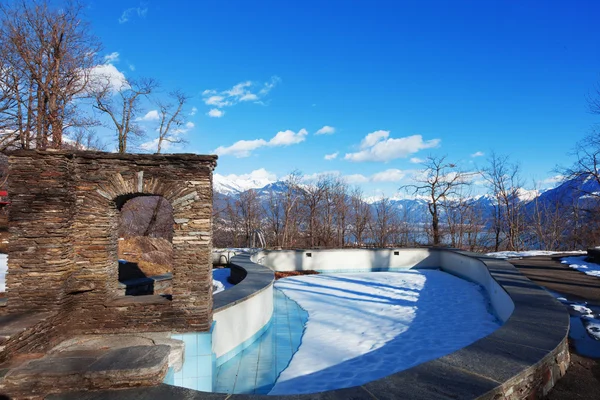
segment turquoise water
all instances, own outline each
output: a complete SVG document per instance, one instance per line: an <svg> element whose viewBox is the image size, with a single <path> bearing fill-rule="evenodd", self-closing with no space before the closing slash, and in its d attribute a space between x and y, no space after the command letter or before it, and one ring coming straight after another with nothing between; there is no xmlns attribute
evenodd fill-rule
<svg viewBox="0 0 600 400"><path fill-rule="evenodd" d="M279 375L288 365L293 355L299 348L305 325L308 319L308 313L299 307L297 303L285 296L282 291L274 288L274 311L270 326L260 338L247 348L230 360L218 367L216 371L216 377L213 392L242 394L267 394L273 387Z"/></svg>

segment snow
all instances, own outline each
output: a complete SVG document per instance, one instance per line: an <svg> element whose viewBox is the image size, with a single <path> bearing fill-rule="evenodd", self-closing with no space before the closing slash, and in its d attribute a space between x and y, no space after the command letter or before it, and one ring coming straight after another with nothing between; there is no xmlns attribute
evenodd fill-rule
<svg viewBox="0 0 600 400"><path fill-rule="evenodd" d="M577 257L566 257L561 259L561 263L566 264L570 267L591 276L600 277L600 265L591 262L585 261L586 256L581 256Z"/></svg>
<svg viewBox="0 0 600 400"><path fill-rule="evenodd" d="M308 312L309 316L302 339L302 343L287 367L280 375L270 394L290 394L311 393L363 384L442 356L457 350L491 333L501 325L488 310L488 301L480 286L437 270L412 271L402 272L353 273L334 275L318 275L291 277L278 280L276 286Z"/></svg>
<svg viewBox="0 0 600 400"><path fill-rule="evenodd" d="M247 174L237 175L233 174L227 175L222 175L216 172L213 176L213 187L216 192L227 195L238 194L250 189L260 189L276 181L275 176L262 168Z"/></svg>
<svg viewBox="0 0 600 400"><path fill-rule="evenodd" d="M260 248L252 248L248 247L244 248L238 248L231 247L227 248L213 248L213 253L218 252L216 253L228 252L241 253L245 252L248 253L252 253L262 249Z"/></svg>
<svg viewBox="0 0 600 400"><path fill-rule="evenodd" d="M581 315L584 316L593 314L593 311L585 305L581 304L571 304L570 307L575 311Z"/></svg>
<svg viewBox="0 0 600 400"><path fill-rule="evenodd" d="M231 272L230 268L219 268L217 269L213 269L213 285L215 288L213 292L213 295L228 289L235 286L229 282L227 278L229 277Z"/></svg>
<svg viewBox="0 0 600 400"><path fill-rule="evenodd" d="M522 188L518 188L517 191L517 196L519 200L523 202L527 202L531 201L536 198L540 195L540 191L539 191L535 189L529 190Z"/></svg>
<svg viewBox="0 0 600 400"><path fill-rule="evenodd" d="M590 305L586 302L577 302L568 300L566 297L556 292L546 289L546 290L569 309L570 319L570 324L569 337L573 340L575 349L579 354L593 358L600 358L600 307Z"/></svg>
<svg viewBox="0 0 600 400"><path fill-rule="evenodd" d="M5 254L0 254L0 292L5 292L6 288L5 282L7 270L7 257L9 257Z"/></svg>
<svg viewBox="0 0 600 400"><path fill-rule="evenodd" d="M589 335L593 337L597 340L600 340L600 319L596 319L591 317L582 317L582 321Z"/></svg>
<svg viewBox="0 0 600 400"><path fill-rule="evenodd" d="M560 252L554 251L532 250L526 251L507 251L495 252L487 253L486 256L498 258L515 258L537 256L544 256L560 254L585 254L585 251L570 251Z"/></svg>

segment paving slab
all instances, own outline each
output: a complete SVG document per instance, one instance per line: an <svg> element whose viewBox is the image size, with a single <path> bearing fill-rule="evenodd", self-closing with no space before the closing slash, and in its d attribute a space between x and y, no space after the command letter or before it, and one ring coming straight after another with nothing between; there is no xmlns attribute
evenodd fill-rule
<svg viewBox="0 0 600 400"><path fill-rule="evenodd" d="M107 399L116 400L159 400L166 399L189 400L225 400L228 396L227 394L207 393L179 387L162 384L153 387L116 390L106 391L82 391L60 394L51 395L46 397L47 400L103 400Z"/></svg>
<svg viewBox="0 0 600 400"><path fill-rule="evenodd" d="M478 398L481 394L490 392L499 386L499 382L471 373L438 360L434 360L410 369L363 385L376 399L385 400L405 399L424 400L469 399Z"/></svg>
<svg viewBox="0 0 600 400"><path fill-rule="evenodd" d="M135 346L112 350L102 356L89 367L89 371L93 372L117 370L129 370L142 372L145 370L157 370L162 368L167 362L170 349L167 345L158 345L156 346Z"/></svg>
<svg viewBox="0 0 600 400"><path fill-rule="evenodd" d="M527 257L520 259L509 259L508 261L518 268L520 272L536 283L556 292L563 294L570 300L575 301L585 301L600 306L600 278L587 275L582 272L575 270L560 262L561 257L573 256L573 254L558 254L551 256L543 256Z"/></svg>
<svg viewBox="0 0 600 400"><path fill-rule="evenodd" d="M569 328L569 324L555 324L549 325L545 324L541 324L527 320L524 321L511 318L500 328L487 337L496 340L536 348L547 351L550 351L556 348L556 344L561 342L568 334Z"/></svg>
<svg viewBox="0 0 600 400"><path fill-rule="evenodd" d="M540 349L492 339L486 338L439 359L439 361L487 378L502 383L512 378L531 366L536 364L548 355L548 351Z"/></svg>

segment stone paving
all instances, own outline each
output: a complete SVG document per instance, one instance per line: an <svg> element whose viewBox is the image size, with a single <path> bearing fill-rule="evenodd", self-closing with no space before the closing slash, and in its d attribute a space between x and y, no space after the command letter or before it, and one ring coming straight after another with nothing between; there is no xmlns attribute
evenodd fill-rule
<svg viewBox="0 0 600 400"><path fill-rule="evenodd" d="M0 381L0 392L6 392L18 397L33 398L43 398L46 394L71 390L75 388L90 390L107 388L126 388L157 385L161 383L169 366L176 368L181 362L183 343L169 338L169 334L151 334L147 336L125 335L85 336L70 339L58 345L45 355L40 354L41 358L23 361L20 365L12 365Z"/></svg>

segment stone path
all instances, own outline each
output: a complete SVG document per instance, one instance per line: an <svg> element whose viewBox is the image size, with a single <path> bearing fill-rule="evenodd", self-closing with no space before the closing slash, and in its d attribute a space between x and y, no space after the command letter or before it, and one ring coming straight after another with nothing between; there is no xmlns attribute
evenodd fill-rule
<svg viewBox="0 0 600 400"><path fill-rule="evenodd" d="M562 294L572 301L583 301L593 305L600 306L600 279L572 269L560 262L561 254L552 256L539 256L508 260L532 281L553 291ZM570 339L571 364L565 376L559 380L546 399L550 400L590 399L600 395L600 359L596 359L585 357L576 353L573 344ZM600 347L600 340L597 345Z"/></svg>
<svg viewBox="0 0 600 400"><path fill-rule="evenodd" d="M514 265L526 276L537 284L564 295L571 301L584 301L596 305L600 305L600 279L583 273L571 268L564 264L560 263L560 258L568 255L555 255L551 256L543 256L527 257L520 259L508 259Z"/></svg>
<svg viewBox="0 0 600 400"><path fill-rule="evenodd" d="M71 339L62 343L40 358L31 360L25 360L20 364L9 369L0 381L0 393L6 393L16 397L23 395L41 397L47 394L77 389L96 390L111 388L125 388L156 385L161 383L169 366L179 362L177 355L181 358L183 343L158 334L147 334L151 337L130 335L84 336Z"/></svg>

